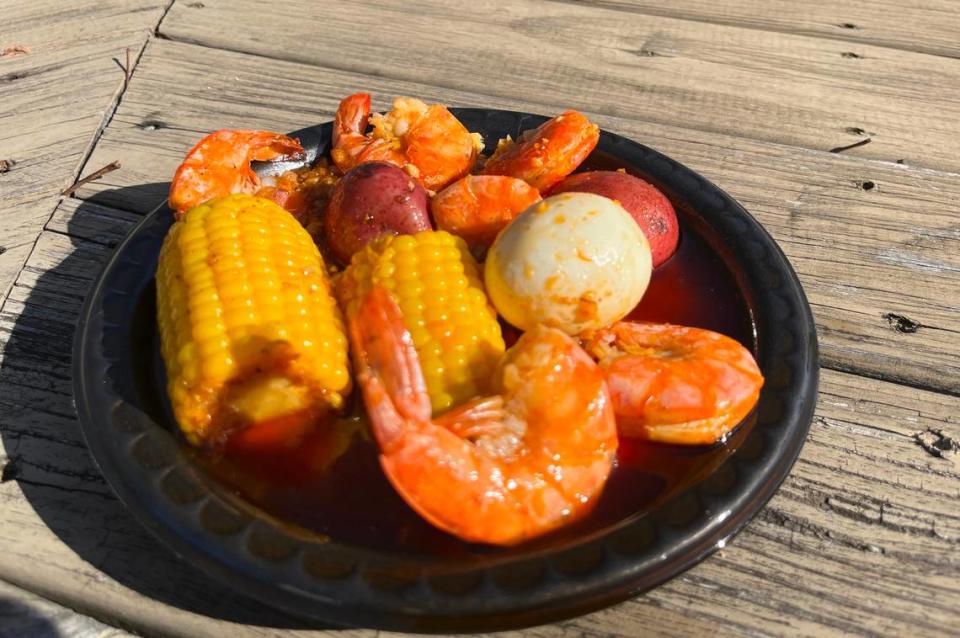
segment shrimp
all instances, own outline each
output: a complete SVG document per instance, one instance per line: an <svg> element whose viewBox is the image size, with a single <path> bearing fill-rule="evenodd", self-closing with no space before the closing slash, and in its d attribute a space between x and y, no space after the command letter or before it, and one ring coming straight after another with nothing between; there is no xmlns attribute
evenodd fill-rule
<svg viewBox="0 0 960 638"><path fill-rule="evenodd" d="M174 175L169 194L169 206L175 210L177 219L188 209L213 198L236 193L255 193L260 186L260 179L250 166L251 161L269 161L282 157L303 155L304 151L298 140L278 133L252 130L218 130L206 136L190 150Z"/></svg>
<svg viewBox="0 0 960 638"><path fill-rule="evenodd" d="M710 444L721 440L746 417L756 404L764 379L750 352L735 340L710 330L683 326L623 321L606 328L582 335L584 347L598 362L607 382L616 415L620 435L668 443L692 445Z"/></svg>
<svg viewBox="0 0 960 638"><path fill-rule="evenodd" d="M365 133L370 118L371 106L371 97L367 94L354 94L342 100L335 115L332 136L332 145L331 156L335 164L343 173L359 164L372 161L386 161L402 167L408 162L400 151L400 141L368 137Z"/></svg>
<svg viewBox="0 0 960 638"><path fill-rule="evenodd" d="M508 137L499 141L497 149L484 166L481 174L492 175L505 175L523 179L543 194L576 169L593 150L599 142L599 128L578 111L568 110L546 122L536 129L524 131L515 143Z"/></svg>
<svg viewBox="0 0 960 638"><path fill-rule="evenodd" d="M401 311L383 288L375 287L363 301L350 326L359 383L385 474L406 502L430 523L467 541L504 545L519 543L581 518L593 507L612 468L618 443L615 421L606 387L600 369L573 339L557 329L540 326L526 333L503 357L495 381L499 394L476 398L431 420L431 405L411 334L403 327Z"/></svg>
<svg viewBox="0 0 960 638"><path fill-rule="evenodd" d="M455 182L436 195L431 202L431 212L435 222L439 228L461 237L473 248L486 248L491 245L499 232L521 212L542 198L536 189L520 179L496 175L469 175Z"/></svg>
<svg viewBox="0 0 960 638"><path fill-rule="evenodd" d="M332 158L337 166L344 172L361 163L369 161L386 161L404 168L428 190L438 191L471 171L483 146L482 136L475 133L471 134L447 108L437 103L428 107L424 102L413 98L399 97L394 100L392 110L385 114L370 114L371 100L369 94L356 94L347 97L340 104L334 120ZM365 133L368 124L372 126L371 133Z"/></svg>

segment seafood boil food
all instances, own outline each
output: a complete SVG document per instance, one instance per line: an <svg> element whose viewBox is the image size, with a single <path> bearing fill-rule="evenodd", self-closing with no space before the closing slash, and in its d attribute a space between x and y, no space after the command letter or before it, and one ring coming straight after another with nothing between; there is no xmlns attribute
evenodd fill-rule
<svg viewBox="0 0 960 638"><path fill-rule="evenodd" d="M386 113L373 113L369 94L345 97L336 111L330 156L274 178L258 178L250 162L303 157L299 140L270 131L222 130L209 134L191 149L172 180L169 202L176 220L162 246L156 278L158 324L172 410L183 436L236 490L280 514L310 509L308 526L326 529L346 512L361 519L356 529L403 528L410 517L463 542L514 545L590 518L621 490L641 490L629 477L648 477L665 467L687 468L700 450L721 449L755 408L764 380L736 320L736 291L696 234L684 235L671 201L652 184L607 164L596 150L601 132L584 114L568 110L516 138L502 138L488 158L479 132L470 132L447 107L401 96ZM330 505L359 494L370 502L370 514L363 513L364 501Z"/></svg>

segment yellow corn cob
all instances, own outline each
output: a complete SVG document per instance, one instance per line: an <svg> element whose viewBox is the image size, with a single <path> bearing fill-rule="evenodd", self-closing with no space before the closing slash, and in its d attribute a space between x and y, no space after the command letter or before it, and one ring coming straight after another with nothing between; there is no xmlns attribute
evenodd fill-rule
<svg viewBox="0 0 960 638"><path fill-rule="evenodd" d="M410 332L421 363L434 414L438 414L475 396L488 392L496 367L505 348L500 327L480 279L478 267L463 240L442 231L425 231L415 235L383 236L353 256L351 264L340 276L336 285L337 294L346 315L351 318L374 284L388 290L401 309L405 326Z"/></svg>
<svg viewBox="0 0 960 638"><path fill-rule="evenodd" d="M207 442L225 430L281 419L294 420L314 419L322 412L340 407L350 389L347 344L342 318L333 298L322 257L306 231L288 212L269 200L245 195L230 195L190 209L169 231L161 251L157 274L158 319L162 353L168 376L168 388L176 419L189 440L195 444Z"/></svg>

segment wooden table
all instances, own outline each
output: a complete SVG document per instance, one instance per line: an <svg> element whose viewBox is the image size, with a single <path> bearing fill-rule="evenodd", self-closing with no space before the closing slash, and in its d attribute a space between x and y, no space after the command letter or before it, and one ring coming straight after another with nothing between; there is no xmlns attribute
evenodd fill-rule
<svg viewBox="0 0 960 638"><path fill-rule="evenodd" d="M71 398L71 338L78 307L109 251L140 216L163 199L172 171L188 147L204 133L223 126L291 130L331 118L338 98L359 89L370 91L380 109L395 95L413 95L452 104L514 108L550 114L568 106L585 111L603 127L660 149L701 172L741 201L774 235L800 275L816 315L822 354L821 392L816 418L802 455L778 494L724 550L653 592L595 614L529 631L537 636L750 634L956 635L960 622L960 65L960 4L946 0L856 0L851 2L590 0L586 2L383 0L348 2L291 0L271 6L252 0L0 0L0 142L0 367L0 420L3 453L0 504L0 635L16 634L229 636L324 635L371 636L376 632L314 629L219 586L158 544L118 503L93 464L80 437ZM122 167L61 197L62 189L116 160Z"/></svg>

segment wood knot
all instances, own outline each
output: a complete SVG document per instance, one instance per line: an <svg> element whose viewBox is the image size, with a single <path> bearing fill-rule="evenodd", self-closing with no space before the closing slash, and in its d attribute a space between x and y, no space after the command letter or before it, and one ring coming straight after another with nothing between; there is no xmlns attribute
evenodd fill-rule
<svg viewBox="0 0 960 638"><path fill-rule="evenodd" d="M945 458L949 455L951 456L960 451L960 443L947 434L941 429L935 429L929 428L921 432L918 432L913 435L914 440L928 453L933 456L939 458Z"/></svg>
<svg viewBox="0 0 960 638"><path fill-rule="evenodd" d="M841 55L843 58L852 59L863 59L863 56L859 54L852 52L842 52Z"/></svg>
<svg viewBox="0 0 960 638"><path fill-rule="evenodd" d="M10 171L16 163L13 159L2 159L0 162L0 174L2 174Z"/></svg>
<svg viewBox="0 0 960 638"><path fill-rule="evenodd" d="M868 191L872 190L876 187L875 183L869 180L858 180L854 182L854 183L857 188L861 190Z"/></svg>
<svg viewBox="0 0 960 638"><path fill-rule="evenodd" d="M905 316L893 313L887 313L882 316L894 331L905 334L912 334L917 332L923 326L918 322L912 320Z"/></svg>
<svg viewBox="0 0 960 638"><path fill-rule="evenodd" d="M846 29L858 29L861 28L857 25L853 23L847 22L837 25L841 28Z"/></svg>
<svg viewBox="0 0 960 638"><path fill-rule="evenodd" d="M137 127L143 130L149 131L153 131L161 129L166 128L165 122L158 120L146 120L136 125Z"/></svg>

